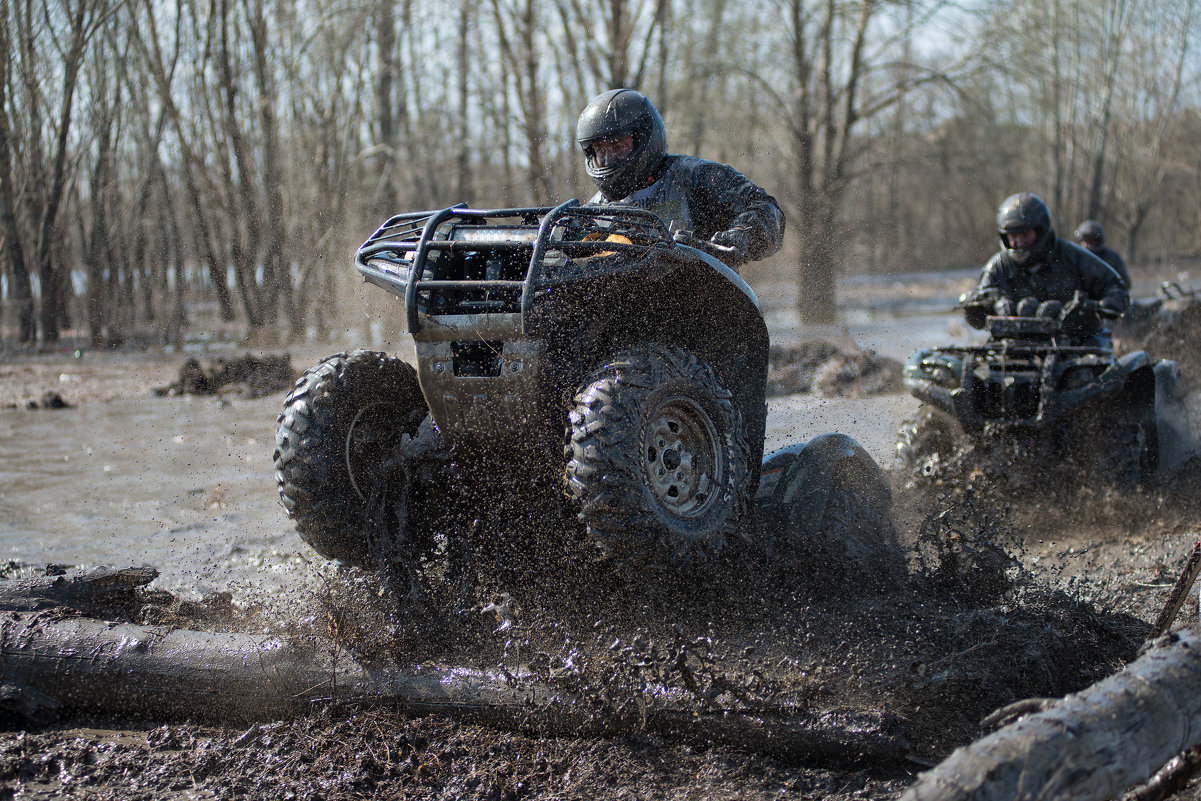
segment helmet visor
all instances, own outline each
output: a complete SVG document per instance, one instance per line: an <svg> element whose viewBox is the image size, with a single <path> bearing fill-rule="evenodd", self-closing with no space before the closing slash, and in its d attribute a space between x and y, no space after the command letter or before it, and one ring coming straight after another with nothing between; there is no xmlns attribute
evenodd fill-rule
<svg viewBox="0 0 1201 801"><path fill-rule="evenodd" d="M1008 248L1012 250L1028 250L1034 247L1038 239L1038 232L1033 229L1027 229L1023 230L1006 231L1004 235Z"/></svg>
<svg viewBox="0 0 1201 801"><path fill-rule="evenodd" d="M632 132L626 132L612 137L608 137L591 141L585 144L584 148L586 156L598 169L605 170L619 165L631 156L635 149L635 139Z"/></svg>

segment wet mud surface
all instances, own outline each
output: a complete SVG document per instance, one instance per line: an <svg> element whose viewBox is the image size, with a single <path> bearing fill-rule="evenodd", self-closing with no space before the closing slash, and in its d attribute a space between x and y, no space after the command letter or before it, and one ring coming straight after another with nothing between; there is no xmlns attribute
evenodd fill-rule
<svg viewBox="0 0 1201 801"><path fill-rule="evenodd" d="M130 438L128 455L111 449L88 473L119 478L87 519L64 522L49 486L28 484L42 511L0 494L0 522L15 574L34 574L45 561L113 561L114 553L165 568L160 585L197 605L153 603L140 613L148 623L286 634L334 640L365 664L451 665L508 676L513 683L548 681L605 726L603 734L548 733L532 711L526 722L486 725L470 718L407 714L389 703L314 703L309 713L285 720L138 719L78 710L38 725L8 713L0 734L0 796L12 798L644 798L894 798L953 748L981 735L980 718L1017 699L1070 693L1104 677L1135 657L1198 535L1192 484L1120 496L1075 488L1021 498L892 474L898 535L904 548L903 578L888 581L824 561L820 542L784 555L754 551L689 577L615 575L589 564L531 565L524 581L486 581L472 596L425 603L402 598L378 577L335 568L304 552L274 499L268 459L277 399L148 398L178 375L179 360L134 369L126 380L146 382L139 395L73 409L28 411L20 399L0 415L6 441L51 415L96 415L89 426ZM791 409L820 416L819 429L851 432L885 466L896 421L917 405L900 394L772 401L768 447L801 430L782 422ZM845 747L805 752L772 735L783 721L812 721ZM56 553L47 525L78 530L111 525L101 544L79 542ZM144 404L167 404L179 428L137 440L133 433L163 424ZM81 446L34 461L38 473L88 458ZM759 735L725 736L722 716L761 720ZM1195 592L1183 608L1178 626L1198 619ZM13 447L3 457L12 475L24 457ZM160 482L151 475L186 471L193 477Z"/></svg>

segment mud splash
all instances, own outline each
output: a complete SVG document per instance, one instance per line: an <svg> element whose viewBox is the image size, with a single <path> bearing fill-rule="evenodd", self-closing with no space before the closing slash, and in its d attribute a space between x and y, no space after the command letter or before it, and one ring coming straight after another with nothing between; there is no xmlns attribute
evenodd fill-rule
<svg viewBox="0 0 1201 801"><path fill-rule="evenodd" d="M397 714L385 708L324 704L307 716L237 728L123 723L126 735L32 729L0 736L0 776L29 790L75 786L101 792L114 786L118 775L138 763L139 798L160 798L183 787L221 797L278 798L281 792L300 798L399 793L432 798L459 791L536 798L606 795L616 783L631 793L671 785L754 799L777 797L782 790L816 792L833 799L894 797L921 769L978 734L982 716L1021 697L1063 695L1107 675L1135 654L1150 627L1143 619L1090 602L1081 587L1029 569L1022 533L974 498L943 497L909 534L909 579L892 591L872 594L813 574L804 554L776 563L741 560L684 580L645 575L639 581L585 564L559 566L561 581L485 586L460 602L441 606L398 596L377 576L322 566L311 632L342 644L363 664L388 667L447 666L499 676L514 688L538 681L580 701L576 712L621 724L620 734L608 738L540 736L521 727L502 729ZM733 744L706 736L700 722L666 730L653 724L668 714L695 720L724 713L771 719L808 719L841 726L851 744L867 730L907 743L901 761L868 759L848 745L837 760L786 758L749 733Z"/></svg>

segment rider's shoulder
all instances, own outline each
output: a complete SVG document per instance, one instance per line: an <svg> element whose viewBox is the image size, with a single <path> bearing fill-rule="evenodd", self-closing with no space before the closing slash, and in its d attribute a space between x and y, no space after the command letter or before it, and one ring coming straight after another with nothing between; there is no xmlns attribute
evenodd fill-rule
<svg viewBox="0 0 1201 801"><path fill-rule="evenodd" d="M1082 268L1097 270L1108 270L1109 266L1102 258L1079 245L1073 242L1058 237L1056 247L1062 260L1072 263Z"/></svg>

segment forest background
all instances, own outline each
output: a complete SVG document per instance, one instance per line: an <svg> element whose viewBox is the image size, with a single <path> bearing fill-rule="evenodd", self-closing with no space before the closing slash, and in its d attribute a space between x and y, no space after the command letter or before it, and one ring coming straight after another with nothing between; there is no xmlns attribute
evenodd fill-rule
<svg viewBox="0 0 1201 801"><path fill-rule="evenodd" d="M350 265L354 248L390 213L467 203L488 208L550 204L593 194L573 135L576 117L591 95L627 85L646 92L665 114L670 149L731 163L778 198L789 217L785 246L775 257L743 268L753 287L784 287L801 323L836 322L838 276L958 270L981 265L997 244L993 223L996 205L1011 192L1033 191L1048 201L1061 236L1085 218L1099 219L1132 266L1187 263L1201 255L1201 79L1195 0L601 0L0 0L0 347L50 347L70 335L100 346L137 341L174 346L211 320L280 341L324 338L345 319L360 280Z"/></svg>

